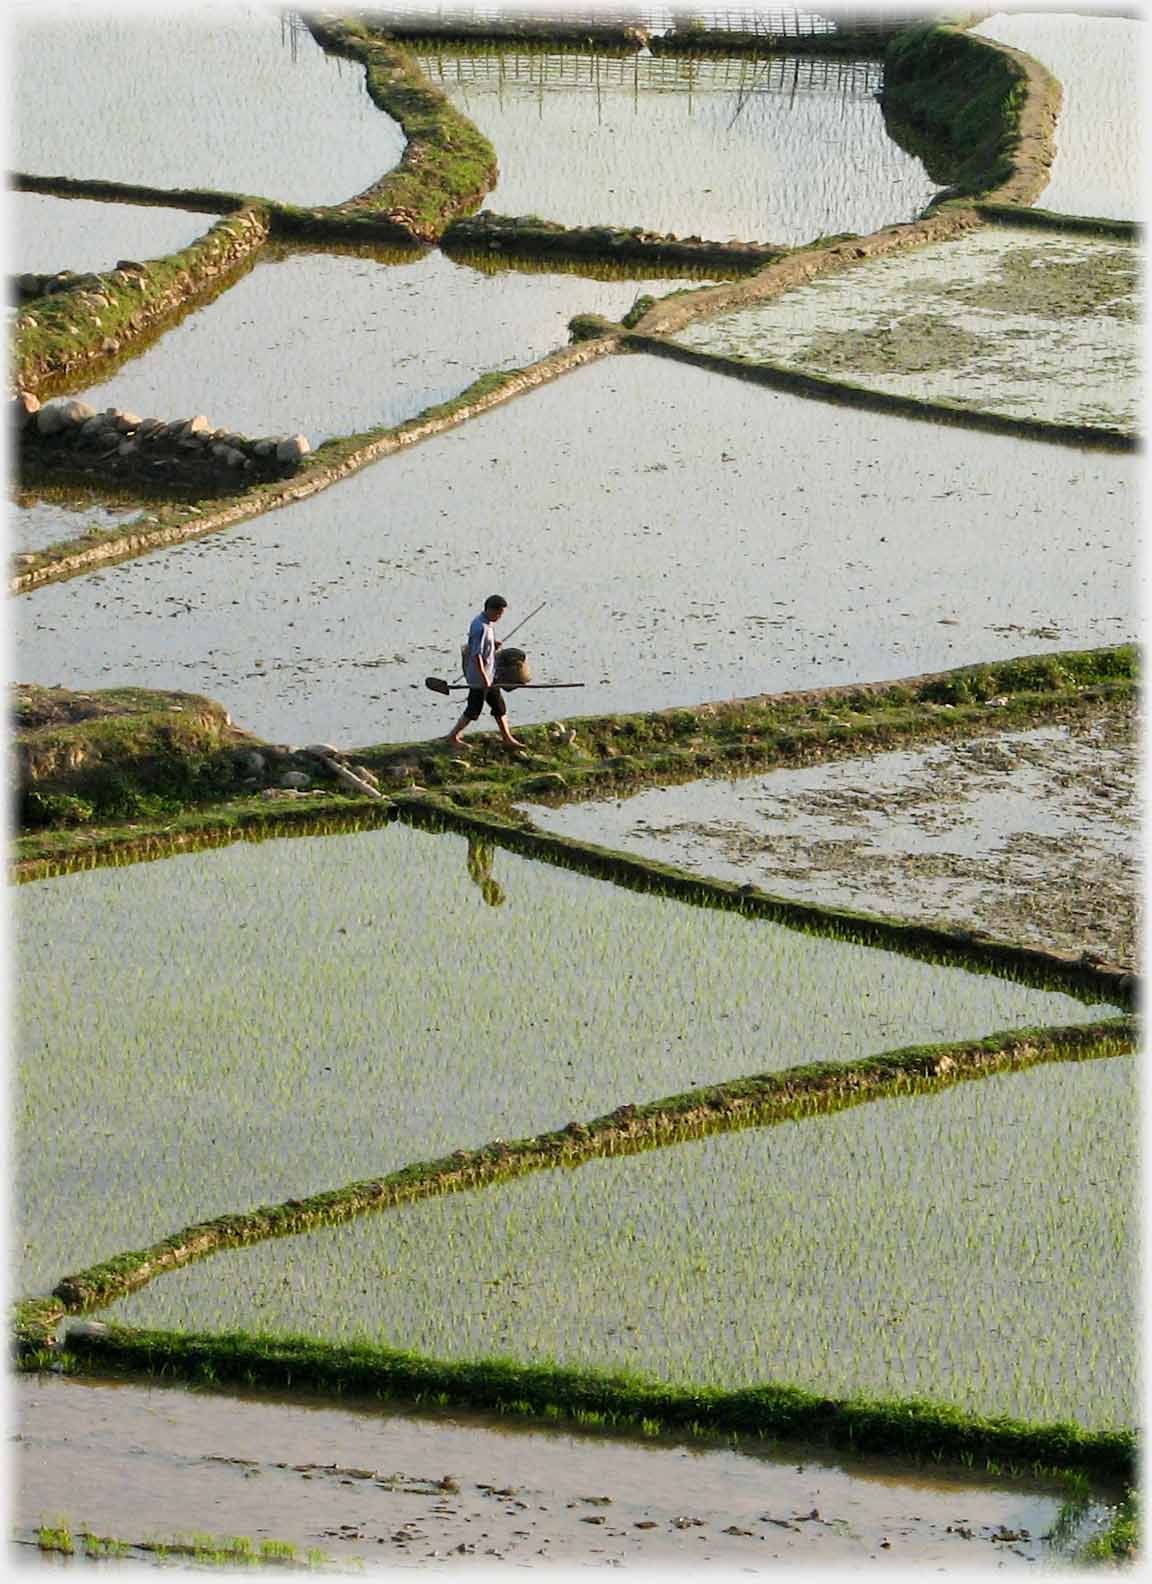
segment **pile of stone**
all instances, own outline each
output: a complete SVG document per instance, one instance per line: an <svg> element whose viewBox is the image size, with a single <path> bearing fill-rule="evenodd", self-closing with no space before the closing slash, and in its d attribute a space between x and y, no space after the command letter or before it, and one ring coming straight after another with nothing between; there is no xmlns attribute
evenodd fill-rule
<svg viewBox="0 0 1152 1584"><path fill-rule="evenodd" d="M11 404L19 460L125 481L216 492L294 473L312 446L303 434L254 439L213 427L204 415L169 422L111 407L100 412L80 400L68 400L42 405L31 392L18 391Z"/></svg>
<svg viewBox="0 0 1152 1584"><path fill-rule="evenodd" d="M240 787L250 791L259 790L264 798L282 798L323 791L323 786L316 786L317 780L334 779L349 790L363 794L376 801L387 802L380 790L378 778L367 766L349 763L347 754L328 744L317 744L296 748L280 745L263 744L258 748L241 749L235 757L235 767Z"/></svg>
<svg viewBox="0 0 1152 1584"><path fill-rule="evenodd" d="M66 291L85 292L102 295L105 307L110 300L104 295L107 287L99 274L78 274L66 269L50 274L23 273L15 278L15 295L18 301L23 302ZM142 274L143 266L134 264L130 261L121 261L117 268L126 273L134 271Z"/></svg>

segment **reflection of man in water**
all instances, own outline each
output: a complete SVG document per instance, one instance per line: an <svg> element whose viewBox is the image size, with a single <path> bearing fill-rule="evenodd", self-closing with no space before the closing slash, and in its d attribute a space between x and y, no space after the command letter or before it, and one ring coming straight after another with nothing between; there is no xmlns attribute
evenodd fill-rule
<svg viewBox="0 0 1152 1584"><path fill-rule="evenodd" d="M467 864L469 878L478 885L485 902L493 907L502 905L506 899L504 889L491 877L491 869L494 853L494 844L474 837L469 837Z"/></svg>

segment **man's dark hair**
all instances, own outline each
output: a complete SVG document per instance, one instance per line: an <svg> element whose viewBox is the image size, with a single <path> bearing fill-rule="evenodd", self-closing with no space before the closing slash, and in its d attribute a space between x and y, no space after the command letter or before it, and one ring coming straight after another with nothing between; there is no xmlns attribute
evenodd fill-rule
<svg viewBox="0 0 1152 1584"><path fill-rule="evenodd" d="M498 594L490 595L485 601L484 606L485 611L493 610L502 611L507 608L508 602L504 597Z"/></svg>

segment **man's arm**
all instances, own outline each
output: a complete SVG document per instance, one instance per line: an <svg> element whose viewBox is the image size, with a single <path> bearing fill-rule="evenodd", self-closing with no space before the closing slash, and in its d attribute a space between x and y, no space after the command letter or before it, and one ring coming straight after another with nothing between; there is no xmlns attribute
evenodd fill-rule
<svg viewBox="0 0 1152 1584"><path fill-rule="evenodd" d="M485 688L490 689L494 684L494 671L485 654L486 645L484 640L492 635L489 627L482 638L475 657L479 669L483 679ZM493 645L495 646L494 636Z"/></svg>

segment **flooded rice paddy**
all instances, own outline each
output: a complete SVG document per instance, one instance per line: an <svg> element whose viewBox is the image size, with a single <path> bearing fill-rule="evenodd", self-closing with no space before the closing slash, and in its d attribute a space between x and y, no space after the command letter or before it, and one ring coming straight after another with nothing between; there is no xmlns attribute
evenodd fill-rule
<svg viewBox="0 0 1152 1584"><path fill-rule="evenodd" d="M569 225L634 226L721 241L733 238L795 245L835 231L869 232L888 222L915 218L937 190L921 164L888 137L876 97L883 76L880 61L768 58L719 60L538 52L446 50L419 56L425 72L484 133L496 149L501 173L484 206L501 214L537 216Z"/></svg>
<svg viewBox="0 0 1152 1584"><path fill-rule="evenodd" d="M80 538L91 532L99 532L134 521L147 511L147 505L111 490L70 485L65 488L40 485L35 488L17 489L7 505L5 525L9 548L18 552L39 550L57 542Z"/></svg>
<svg viewBox="0 0 1152 1584"><path fill-rule="evenodd" d="M838 1455L799 1446L784 1457L755 1442L733 1446L576 1433L466 1414L406 1415L374 1404L262 1398L41 1375L14 1383L11 1406L19 1428L11 1459L11 1514L20 1540L42 1522L90 1522L99 1532L139 1540L203 1531L293 1542L301 1552L316 1547L336 1564L403 1567L569 1564L598 1557L605 1565L686 1569L700 1563L884 1566L912 1562L1023 1569L1061 1557L1055 1535L1064 1492L1037 1482ZM1090 1503L1075 1538L1091 1532L1102 1510ZM447 1472L457 1488L440 1488Z"/></svg>
<svg viewBox="0 0 1152 1584"><path fill-rule="evenodd" d="M771 894L964 928L1062 951L1090 950L1136 969L1138 808L1132 713L1121 709L1081 723L965 740L734 779L708 779L565 807L526 806L537 826L739 883L754 882Z"/></svg>
<svg viewBox="0 0 1152 1584"><path fill-rule="evenodd" d="M479 269L451 260L442 253L303 252L275 246L262 252L253 268L209 306L189 315L106 381L77 389L93 407L117 405L167 418L204 411L218 424L251 435L304 432L312 442L399 422L459 393L483 372L530 363L567 344L569 318L588 311L619 319L642 294L662 295L700 280L630 278L596 279L578 274Z"/></svg>
<svg viewBox="0 0 1152 1584"><path fill-rule="evenodd" d="M932 1095L874 1102L832 1116L713 1137L425 1201L316 1232L228 1251L162 1276L101 1313L127 1323L202 1331L251 1330L370 1340L436 1357L487 1357L631 1370L662 1379L735 1388L776 1381L840 1396L928 1398L980 1413L1109 1429L1133 1422L1137 1404L1135 1201L1138 1121L1133 1060L1116 1058L997 1076Z"/></svg>
<svg viewBox="0 0 1152 1584"><path fill-rule="evenodd" d="M551 605L523 635L537 681L585 681L583 691L513 695L513 721L650 709L770 691L893 678L979 661L1131 640L1136 629L1134 495L1139 459L927 425L790 396L652 356L605 359L369 468L328 491L227 532L32 593L18 605L17 622L23 676L80 688L119 685L188 689L220 700L239 724L277 742L351 745L432 738L451 727L455 705L424 690L424 675L456 676L459 625L491 587L510 600L508 626L545 598Z"/></svg>
<svg viewBox="0 0 1152 1584"><path fill-rule="evenodd" d="M1142 99L1141 64L1146 22L1122 16L997 13L979 22L972 31L1032 55L1062 83L1063 103L1056 131L1056 152L1049 183L1036 200L1037 207L1065 213L1138 220L1144 214L1140 114Z"/></svg>
<svg viewBox="0 0 1152 1584"><path fill-rule="evenodd" d="M771 302L689 324L674 340L723 356L799 369L898 394L1023 417L1135 430L1140 400L1140 256L1133 244L996 227L812 282Z"/></svg>
<svg viewBox="0 0 1152 1584"><path fill-rule="evenodd" d="M616 1108L745 1075L1028 1025L1088 1022L1101 1010L1059 994L623 889L564 870L394 825L372 832L238 846L20 887L12 910L22 967L13 1010L24 1059L13 1104L18 1137L16 1208L22 1230L17 1291L43 1291L64 1273L164 1236L193 1221L338 1186L458 1149L537 1133Z"/></svg>
<svg viewBox="0 0 1152 1584"><path fill-rule="evenodd" d="M151 16L138 10L85 17L68 11L24 16L12 35L12 165L27 172L170 188L195 188L247 193L303 205L341 203L371 185L396 164L405 148L401 128L367 98L363 66L324 53L304 27L265 5L199 6L185 17L169 10Z"/></svg>
<svg viewBox="0 0 1152 1584"><path fill-rule="evenodd" d="M510 598L510 624L547 599L526 641L538 680L584 680L584 692L515 694L514 722L874 679L1133 637L1136 459L990 437L801 400L649 356L606 359L244 527L37 592L19 606L18 674L43 683L195 689L274 742L412 742L444 732L458 707L421 687L426 672L453 677L462 622L491 587ZM1099 1005L622 889L474 842L391 827L238 847L25 886L16 894L15 1293L43 1293L63 1275L211 1216L335 1187L406 1164L755 1072L1100 1015ZM770 1380L1099 1426L1134 1423L1134 1062L1060 1065L549 1173L213 1258L162 1279L111 1312L130 1320L376 1337L449 1357L497 1353L726 1383ZM184 1529L283 1538L351 1562L654 1565L1032 1566L1053 1560L1065 1517L1053 1492L791 1451L786 1465L750 1448L632 1442L466 1420L39 1377L19 1384L17 1549L59 1516L134 1540ZM938 912L1010 937L1131 955L1131 763L1100 720L1079 738L1059 728L562 812L589 837L785 891L918 918ZM494 140L502 169L489 209L783 244L912 218L935 191L923 168L884 135L877 61L698 61L453 50L428 53L425 67ZM618 314L677 282L483 273L445 260L271 250L230 289L86 395L97 403L319 439L397 420L563 342L572 313ZM46 174L245 191L299 203L339 203L373 183L400 158L401 130L366 98L363 67L324 55L296 20L253 7L174 16L43 17L27 5L15 40L16 166ZM865 268L813 292L774 305L771 356L794 309L801 365L861 380L886 377L1012 410L1131 423L1132 253L1116 245L989 233L947 252ZM1057 165L1041 206L1131 215L1134 78L1103 18L1000 18L1065 81ZM25 269L94 268L181 245L139 230L103 257L103 224L146 212L102 205L88 246L77 223L93 205L19 198ZM147 506L51 489L19 497L18 549L75 537ZM1065 26L1081 32L1071 61L1047 46Z"/></svg>
<svg viewBox="0 0 1152 1584"><path fill-rule="evenodd" d="M16 272L48 274L67 269L77 273L108 271L121 259L139 260L165 256L186 247L208 231L218 216L161 207L60 198L16 192L7 194L9 237L16 244L8 262Z"/></svg>

